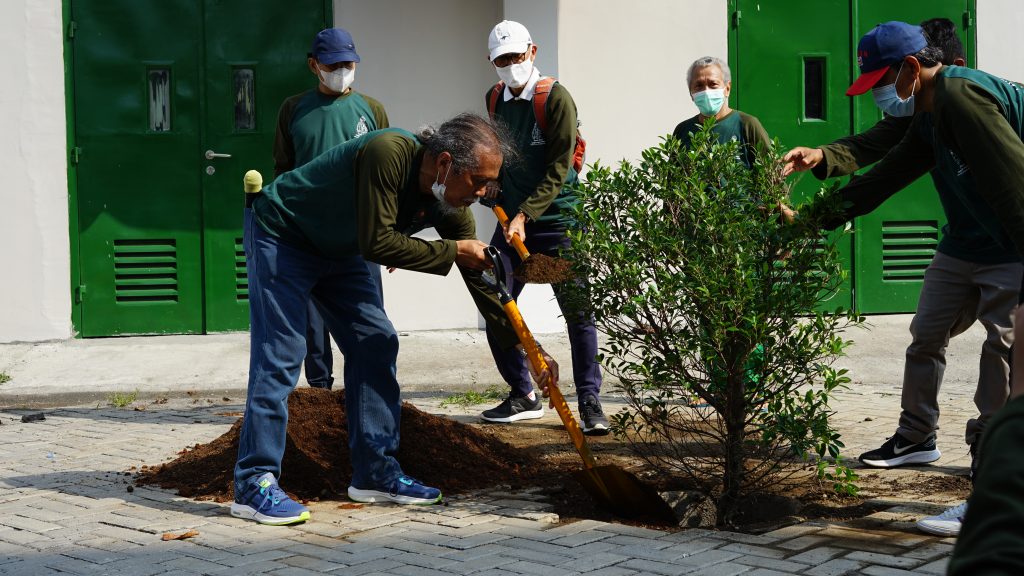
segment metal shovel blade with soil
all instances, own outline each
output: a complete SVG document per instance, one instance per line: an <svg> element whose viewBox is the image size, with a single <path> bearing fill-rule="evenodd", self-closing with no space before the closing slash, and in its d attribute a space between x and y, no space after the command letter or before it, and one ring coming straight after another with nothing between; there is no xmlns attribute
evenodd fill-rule
<svg viewBox="0 0 1024 576"><path fill-rule="evenodd" d="M573 475L598 504L617 515L628 518L646 518L675 523L675 517L673 511L654 489L640 481L636 476L614 465L598 465L583 434L556 383L552 383L547 387L550 399L583 462L584 468ZM483 273L483 279L486 285L496 293L536 373L543 373L548 367L532 334L527 327L518 308L501 279L505 277L504 264L493 245L485 249L495 268Z"/></svg>

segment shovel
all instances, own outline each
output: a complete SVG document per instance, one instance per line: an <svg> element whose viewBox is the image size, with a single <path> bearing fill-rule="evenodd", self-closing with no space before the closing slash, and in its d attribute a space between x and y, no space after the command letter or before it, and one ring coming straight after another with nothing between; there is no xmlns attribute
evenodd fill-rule
<svg viewBox="0 0 1024 576"><path fill-rule="evenodd" d="M675 523L676 519L672 510L656 491L642 482L634 475L614 465L598 465L580 428L556 383L552 382L547 386L551 401L583 462L584 469L573 474L598 504L617 515L629 518L647 518ZM548 367L532 334L525 323L515 301L510 295L501 279L505 277L502 261L496 248L488 246L485 251L494 264L494 269L483 273L483 282L496 293L536 373L543 373Z"/></svg>
<svg viewBox="0 0 1024 576"><path fill-rule="evenodd" d="M531 255L521 238L516 233L511 236L511 244L516 251L522 263L514 272L515 278L525 283L549 284L570 280L573 276L571 270L565 261L542 254ZM493 199L484 198L479 202L483 205L491 208L503 230L508 230L509 224L509 219L503 208Z"/></svg>

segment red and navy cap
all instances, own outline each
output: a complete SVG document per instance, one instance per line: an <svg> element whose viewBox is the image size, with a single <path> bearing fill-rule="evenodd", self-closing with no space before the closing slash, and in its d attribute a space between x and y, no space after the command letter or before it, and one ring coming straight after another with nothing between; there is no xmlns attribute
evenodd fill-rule
<svg viewBox="0 0 1024 576"><path fill-rule="evenodd" d="M909 55L915 54L927 46L927 41L921 27L897 21L891 21L879 25L862 37L858 45L857 58L861 74L845 93L849 96L860 95L873 88L890 67Z"/></svg>

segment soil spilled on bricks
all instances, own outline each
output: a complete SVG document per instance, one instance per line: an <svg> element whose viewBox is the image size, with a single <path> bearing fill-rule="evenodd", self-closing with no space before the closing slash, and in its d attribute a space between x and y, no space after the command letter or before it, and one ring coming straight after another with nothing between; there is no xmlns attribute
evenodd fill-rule
<svg viewBox="0 0 1024 576"><path fill-rule="evenodd" d="M428 414L407 403L401 409L401 438L398 459L405 473L431 486L439 486L446 495L501 485L521 486L527 481L531 486L542 473L564 476L566 472L551 468L526 449L513 446L476 428L445 418ZM303 500L343 498L351 478L351 469L344 392L301 387L291 394L288 401L289 415L285 455L282 464L281 486L294 497ZM240 419L229 431L211 442L184 449L172 462L143 468L137 482L176 490L181 496L224 502L233 499L233 471L237 455L241 425Z"/></svg>

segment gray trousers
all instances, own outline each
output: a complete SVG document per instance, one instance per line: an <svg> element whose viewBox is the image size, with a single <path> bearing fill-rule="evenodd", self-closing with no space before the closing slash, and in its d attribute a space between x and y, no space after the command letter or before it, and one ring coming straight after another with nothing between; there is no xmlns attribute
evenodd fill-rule
<svg viewBox="0 0 1024 576"><path fill-rule="evenodd" d="M967 421L965 439L971 445L979 438L985 422L1006 403L1009 393L1009 372L1008 353L1013 340L1012 312L1017 303L1023 269L1020 263L996 264L982 264L965 261L937 252L925 274L917 310L910 327L913 341L907 350L902 393L902 410L897 432L911 442L922 442L937 429L939 416L938 395L946 365L945 352L950 339L964 332L978 320L987 330L987 338L981 349L978 383L974 399L980 415Z"/></svg>

